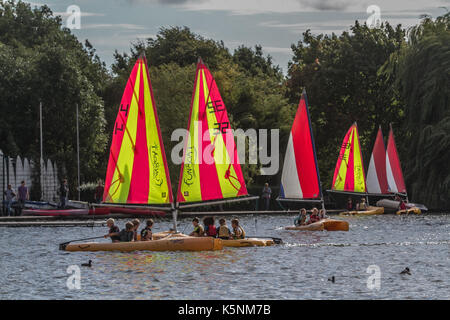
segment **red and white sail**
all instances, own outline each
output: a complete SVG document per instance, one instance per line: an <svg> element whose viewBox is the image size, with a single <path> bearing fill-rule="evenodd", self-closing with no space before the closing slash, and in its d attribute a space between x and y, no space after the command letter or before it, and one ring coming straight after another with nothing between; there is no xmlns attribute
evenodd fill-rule
<svg viewBox="0 0 450 320"><path fill-rule="evenodd" d="M406 189L400 162L394 138L392 126L391 125L390 129L387 147L386 158L386 168L387 180L390 192L397 193L406 193Z"/></svg>
<svg viewBox="0 0 450 320"><path fill-rule="evenodd" d="M386 174L386 151L382 133L381 126L378 131L378 132L372 153L367 174L366 184L367 186L367 192L375 194L385 194L389 193L388 188L388 184Z"/></svg>
<svg viewBox="0 0 450 320"><path fill-rule="evenodd" d="M281 187L280 198L295 199L319 199L322 195L315 148L305 90L302 95L294 121L290 134L287 148L284 163L281 181Z"/></svg>

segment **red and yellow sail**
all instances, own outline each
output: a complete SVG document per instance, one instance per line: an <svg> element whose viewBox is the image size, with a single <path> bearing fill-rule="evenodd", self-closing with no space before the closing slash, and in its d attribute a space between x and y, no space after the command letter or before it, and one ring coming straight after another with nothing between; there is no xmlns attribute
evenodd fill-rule
<svg viewBox="0 0 450 320"><path fill-rule="evenodd" d="M114 128L105 183L103 201L111 203L147 204L164 204L173 202L170 178L168 171L165 153L159 125L147 63L145 57L138 59L127 82L122 98Z"/></svg>
<svg viewBox="0 0 450 320"><path fill-rule="evenodd" d="M189 133L185 146L179 182L177 197L177 202L196 202L236 197L248 194L241 169L233 134L225 106L213 77L204 63L200 60L197 67L188 128Z"/></svg>
<svg viewBox="0 0 450 320"><path fill-rule="evenodd" d="M360 142L356 123L355 122L348 131L343 141L334 174L333 181L332 190L354 192L366 192L366 184Z"/></svg>

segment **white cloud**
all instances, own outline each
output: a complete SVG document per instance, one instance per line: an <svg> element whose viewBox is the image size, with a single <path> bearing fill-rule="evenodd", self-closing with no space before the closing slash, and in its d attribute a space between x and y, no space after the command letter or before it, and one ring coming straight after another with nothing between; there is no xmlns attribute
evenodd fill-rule
<svg viewBox="0 0 450 320"><path fill-rule="evenodd" d="M249 15L267 13L287 13L310 12L326 11L365 12L368 5L375 5L379 6L382 12L402 12L414 10L419 11L429 8L436 8L447 5L449 0L361 0L275 0L176 0L124 0L131 4L141 4L148 3L173 6L180 9L192 11L227 11L234 15Z"/></svg>
<svg viewBox="0 0 450 320"><path fill-rule="evenodd" d="M271 53L285 54L292 55L292 49L289 47L279 47L263 46L262 48L264 52Z"/></svg>
<svg viewBox="0 0 450 320"><path fill-rule="evenodd" d="M144 30L147 28L144 26L132 24L108 24L104 23L104 24L99 23L97 24L82 24L82 28L87 29L99 29L104 28L111 29L115 29L120 28L118 29L135 30Z"/></svg>
<svg viewBox="0 0 450 320"><path fill-rule="evenodd" d="M81 17L101 16L105 16L106 15L101 13L85 12L81 11L80 13ZM72 13L62 12L54 12L52 13L56 16L67 17L71 15L72 15Z"/></svg>

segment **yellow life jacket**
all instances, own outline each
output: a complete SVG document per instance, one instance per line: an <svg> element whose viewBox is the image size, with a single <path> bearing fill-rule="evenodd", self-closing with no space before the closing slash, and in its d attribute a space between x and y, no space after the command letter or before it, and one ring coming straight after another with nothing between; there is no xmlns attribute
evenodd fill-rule
<svg viewBox="0 0 450 320"><path fill-rule="evenodd" d="M204 231L203 227L199 224L198 223L197 227L195 227L193 231L194 233L198 233L200 235L198 236L202 236L204 235Z"/></svg>
<svg viewBox="0 0 450 320"><path fill-rule="evenodd" d="M241 232L241 236L240 234L239 238L236 234L236 228L232 231L234 231L233 236L234 239L244 239L245 237L245 233L244 229L240 226L236 227L239 228Z"/></svg>
<svg viewBox="0 0 450 320"><path fill-rule="evenodd" d="M229 238L230 234L230 232L229 228L225 225L221 226L220 226L218 230L218 237L221 238Z"/></svg>

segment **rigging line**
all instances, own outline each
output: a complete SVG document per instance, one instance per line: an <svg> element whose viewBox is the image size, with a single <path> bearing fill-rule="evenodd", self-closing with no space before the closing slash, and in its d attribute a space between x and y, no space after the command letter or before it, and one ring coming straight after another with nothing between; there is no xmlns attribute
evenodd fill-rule
<svg viewBox="0 0 450 320"><path fill-rule="evenodd" d="M128 82L131 86L133 90L133 95L136 100L140 116L142 113L142 111L139 106L139 98L136 92L136 87L131 78L131 75L128 80ZM121 116L122 121L125 125L125 131L127 132L127 136L128 136L132 144L133 151L134 153L136 149L136 145L132 138L130 133L126 124L127 123L124 119L122 114L119 112L120 118ZM142 70L142 61L141 62L139 67L141 68L140 70L142 74L143 71ZM132 106L132 99L130 103L130 109Z"/></svg>
<svg viewBox="0 0 450 320"><path fill-rule="evenodd" d="M237 188L230 178L232 178L239 182L240 185L240 182L238 178L232 175L231 174L230 170L231 164L229 164L229 167L225 174L225 179L227 179L232 186L236 191L239 191L240 189L241 188Z"/></svg>
<svg viewBox="0 0 450 320"><path fill-rule="evenodd" d="M112 200L112 198L117 192L118 191L121 184L122 183L120 177L114 181L110 184L110 187L108 191L108 195L111 200ZM112 185L116 184L117 180L118 181L120 182L118 183L116 188L112 194L111 194L109 190L110 190Z"/></svg>
<svg viewBox="0 0 450 320"><path fill-rule="evenodd" d="M114 196L118 190L122 182L122 179L124 179L124 177L121 172L113 153L112 154L112 150L110 150L111 157L115 164L115 168L118 172L118 178L110 184L110 186L108 190L108 195L112 200L112 196ZM111 194L110 192L111 188L118 180L119 182L119 184L117 186L115 191Z"/></svg>

